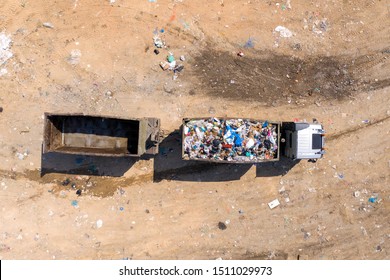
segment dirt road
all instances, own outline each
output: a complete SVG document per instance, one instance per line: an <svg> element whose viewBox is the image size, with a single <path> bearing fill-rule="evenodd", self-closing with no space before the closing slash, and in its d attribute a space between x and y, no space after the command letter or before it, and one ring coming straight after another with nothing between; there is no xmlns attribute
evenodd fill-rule
<svg viewBox="0 0 390 280"><path fill-rule="evenodd" d="M3 0L0 4L0 83L2 88L0 122L0 259L296 259L299 254L311 259L389 259L390 223L390 138L390 4L383 0L299 1L160 0L156 1L99 0L41 1ZM283 120L318 118L327 131L327 155L316 163L283 161L269 165L248 166L196 164L181 161L179 126L183 117L208 115ZM165 135L159 154L155 158L130 161L126 159L103 159L77 156L41 155L43 112L99 114L123 117L159 117ZM174 79L172 71L162 71L158 63L166 60L169 51L185 67ZM156 56L153 40L154 35L160 36L167 46ZM282 205L271 210L266 204L277 197ZM286 32L274 31L278 26L286 28ZM77 196L76 189L83 189L82 196ZM368 201L372 197L378 198L374 203Z"/></svg>

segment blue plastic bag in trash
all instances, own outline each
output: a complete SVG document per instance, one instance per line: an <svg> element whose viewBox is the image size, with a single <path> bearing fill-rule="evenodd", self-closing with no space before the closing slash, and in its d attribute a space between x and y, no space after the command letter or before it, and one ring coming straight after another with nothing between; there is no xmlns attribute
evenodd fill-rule
<svg viewBox="0 0 390 280"><path fill-rule="evenodd" d="M234 139L235 146L242 146L242 140L239 134L235 133L234 132L235 141Z"/></svg>

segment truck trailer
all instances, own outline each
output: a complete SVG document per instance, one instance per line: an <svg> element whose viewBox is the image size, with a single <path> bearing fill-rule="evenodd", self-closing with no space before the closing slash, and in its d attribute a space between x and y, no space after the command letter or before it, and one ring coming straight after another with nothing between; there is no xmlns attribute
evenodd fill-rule
<svg viewBox="0 0 390 280"><path fill-rule="evenodd" d="M227 118L208 117L204 118L187 118L183 119L182 128L182 158L185 160L193 160L214 162L237 163L256 163L274 161L278 161L281 156L289 158L293 160L306 159L314 161L322 157L324 153L325 137L325 132L322 125L316 122L284 122L239 118Z"/></svg>
<svg viewBox="0 0 390 280"><path fill-rule="evenodd" d="M159 138L160 120L156 118L134 118L128 119L113 117L78 114L55 114L45 113L44 118L44 131L42 152L47 153L52 152L70 154L88 155L97 156L112 156L119 157L123 156L136 157L146 154L153 155L158 153Z"/></svg>

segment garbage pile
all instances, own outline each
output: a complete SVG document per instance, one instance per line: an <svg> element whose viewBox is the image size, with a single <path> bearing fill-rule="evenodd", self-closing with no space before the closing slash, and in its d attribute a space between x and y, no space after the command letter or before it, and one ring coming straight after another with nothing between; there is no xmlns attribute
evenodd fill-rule
<svg viewBox="0 0 390 280"><path fill-rule="evenodd" d="M184 65L180 64L178 64L172 52L169 51L167 56L166 57L166 61L161 61L159 65L164 71L168 70L173 72L174 73L173 80L175 80L178 78L178 74L184 69ZM169 49L165 42L165 41L162 36L165 31L166 30L162 29L161 28L159 32L157 27L154 32L154 35L153 40L155 48L153 52L157 55L161 54L159 49ZM180 57L180 61L184 62L185 58L182 54Z"/></svg>
<svg viewBox="0 0 390 280"><path fill-rule="evenodd" d="M277 124L272 124L267 121L258 121L246 119L225 119L212 118L208 119L193 119L183 124L184 140L184 158L191 159L208 159L218 161L256 162L257 161L271 160L277 158L278 142L278 131Z"/></svg>

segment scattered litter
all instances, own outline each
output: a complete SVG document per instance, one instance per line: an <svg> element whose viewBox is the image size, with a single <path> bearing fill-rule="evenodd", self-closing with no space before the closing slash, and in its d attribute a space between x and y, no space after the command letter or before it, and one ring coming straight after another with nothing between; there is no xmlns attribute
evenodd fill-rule
<svg viewBox="0 0 390 280"><path fill-rule="evenodd" d="M67 59L68 63L73 64L71 65L76 65L80 62L81 52L81 51L77 49L73 49L73 51L72 49L70 55Z"/></svg>
<svg viewBox="0 0 390 280"><path fill-rule="evenodd" d="M237 56L242 57L244 56L244 53L241 51L240 50L237 54Z"/></svg>
<svg viewBox="0 0 390 280"><path fill-rule="evenodd" d="M239 209L238 213L240 214L244 214L244 211L240 209Z"/></svg>
<svg viewBox="0 0 390 280"><path fill-rule="evenodd" d="M254 48L254 40L251 36L244 45L243 47L246 48Z"/></svg>
<svg viewBox="0 0 390 280"><path fill-rule="evenodd" d="M100 219L96 221L96 228L98 229L102 227L103 223L104 222Z"/></svg>
<svg viewBox="0 0 390 280"><path fill-rule="evenodd" d="M305 240L309 238L310 238L311 234L310 232L304 232L304 238Z"/></svg>
<svg viewBox="0 0 390 280"><path fill-rule="evenodd" d="M210 159L220 161L260 161L277 158L277 143L277 126L266 121L257 121L246 119L229 119L221 120L217 118L211 118L209 119L194 119L185 123L183 128L185 137L184 142L184 154L191 159Z"/></svg>
<svg viewBox="0 0 390 280"><path fill-rule="evenodd" d="M227 228L228 227L224 224L226 223L220 222L218 224L218 228L221 230L226 230Z"/></svg>
<svg viewBox="0 0 390 280"><path fill-rule="evenodd" d="M154 43L154 45L158 48L162 48L166 45L165 44L161 38L157 35L153 37Z"/></svg>
<svg viewBox="0 0 390 280"><path fill-rule="evenodd" d="M316 19L313 21L312 30L315 34L320 35L321 35L328 30L328 22L327 18L322 18L324 19ZM306 24L305 29L307 28L307 20L305 20ZM312 21L311 18L310 21Z"/></svg>
<svg viewBox="0 0 390 280"><path fill-rule="evenodd" d="M368 234L366 230L363 226L361 226L361 230L363 235L365 236L369 235Z"/></svg>
<svg viewBox="0 0 390 280"><path fill-rule="evenodd" d="M10 49L12 42L11 37L10 35L6 35L3 31L1 34L0 32L0 66L6 63L13 55L13 54L10 50Z"/></svg>
<svg viewBox="0 0 390 280"><path fill-rule="evenodd" d="M114 4L116 1L117 0L109 0L110 4Z"/></svg>
<svg viewBox="0 0 390 280"><path fill-rule="evenodd" d="M182 65L176 65L178 66L174 67L173 71L174 73L178 73L182 71L184 68L184 66Z"/></svg>
<svg viewBox="0 0 390 280"><path fill-rule="evenodd" d="M376 248L376 252L381 252L382 250L381 246L379 244Z"/></svg>
<svg viewBox="0 0 390 280"><path fill-rule="evenodd" d="M78 208L79 207L78 202L77 200L72 200L71 203L72 206L76 208Z"/></svg>
<svg viewBox="0 0 390 280"><path fill-rule="evenodd" d="M147 0L151 3L156 3L158 1L156 0Z"/></svg>
<svg viewBox="0 0 390 280"><path fill-rule="evenodd" d="M184 55L181 55L180 58L181 61L185 61L186 60Z"/></svg>
<svg viewBox="0 0 390 280"><path fill-rule="evenodd" d="M371 122L368 120L363 120L362 123L367 124Z"/></svg>
<svg viewBox="0 0 390 280"><path fill-rule="evenodd" d="M158 49L154 49L154 52L157 56L159 54L159 50Z"/></svg>
<svg viewBox="0 0 390 280"><path fill-rule="evenodd" d="M44 22L42 25L47 28L53 29L54 27L54 25L52 23L48 22Z"/></svg>
<svg viewBox="0 0 390 280"><path fill-rule="evenodd" d="M371 197L367 200L372 203L378 202L377 201L378 198L376 197Z"/></svg>
<svg viewBox="0 0 390 280"><path fill-rule="evenodd" d="M190 25L186 22L183 20L181 19L179 20L180 22L183 26L184 30L186 30L190 29Z"/></svg>
<svg viewBox="0 0 390 280"><path fill-rule="evenodd" d="M339 179L343 179L344 177L345 176L341 173L338 173L337 175Z"/></svg>
<svg viewBox="0 0 390 280"><path fill-rule="evenodd" d="M227 225L230 224L230 220L229 219L225 221L226 226Z"/></svg>
<svg viewBox="0 0 390 280"><path fill-rule="evenodd" d="M288 8L286 9L292 9L291 4L291 0L286 0L286 4L284 5Z"/></svg>
<svg viewBox="0 0 390 280"><path fill-rule="evenodd" d="M6 68L2 68L1 70L0 68L0 77L5 75L8 74L8 70Z"/></svg>
<svg viewBox="0 0 390 280"><path fill-rule="evenodd" d="M281 26L277 26L275 29L276 32L279 32L280 37L287 38L292 37L293 33L288 29L285 27Z"/></svg>
<svg viewBox="0 0 390 280"><path fill-rule="evenodd" d="M24 160L25 158L24 154L17 152L16 155L19 160Z"/></svg>
<svg viewBox="0 0 390 280"><path fill-rule="evenodd" d="M360 191L355 191L354 193L354 197L356 197L356 198L360 196Z"/></svg>
<svg viewBox="0 0 390 280"><path fill-rule="evenodd" d="M169 53L168 57L167 55L167 60L170 64L171 63L175 61L175 59L172 53Z"/></svg>
<svg viewBox="0 0 390 280"><path fill-rule="evenodd" d="M120 207L119 210L122 211L124 210L124 207Z"/></svg>
<svg viewBox="0 0 390 280"><path fill-rule="evenodd" d="M81 196L82 192L81 188L80 190L79 188L76 192L77 195L80 196Z"/></svg>
<svg viewBox="0 0 390 280"><path fill-rule="evenodd" d="M269 208L272 209L280 205L280 203L278 199L276 199L268 203Z"/></svg>
<svg viewBox="0 0 390 280"><path fill-rule="evenodd" d="M66 191L62 190L63 191L60 191L59 195L61 198L65 198L67 195Z"/></svg>
<svg viewBox="0 0 390 280"><path fill-rule="evenodd" d="M170 64L167 62L160 62L160 64L159 64L161 68L165 71L169 69L170 68Z"/></svg>
<svg viewBox="0 0 390 280"><path fill-rule="evenodd" d="M68 178L66 179L62 182L63 187L64 186L70 185L68 184L71 182L69 178Z"/></svg>

